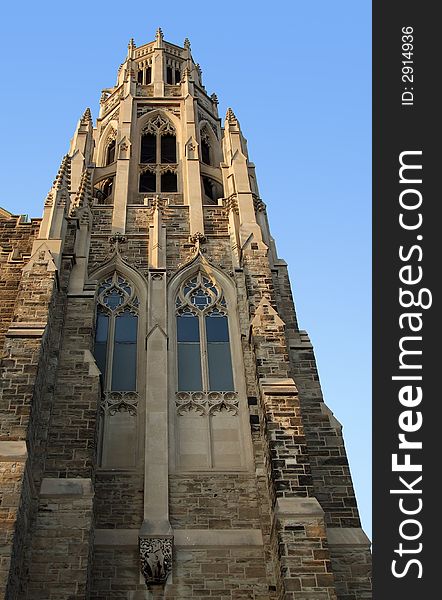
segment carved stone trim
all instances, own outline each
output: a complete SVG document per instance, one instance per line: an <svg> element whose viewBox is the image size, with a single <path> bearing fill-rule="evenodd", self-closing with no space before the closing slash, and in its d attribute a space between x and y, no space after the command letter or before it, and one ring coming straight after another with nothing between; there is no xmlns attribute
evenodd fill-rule
<svg viewBox="0 0 442 600"><path fill-rule="evenodd" d="M255 211L260 212L265 212L266 208L266 207L265 203L259 198L255 197L253 199Z"/></svg>
<svg viewBox="0 0 442 600"><path fill-rule="evenodd" d="M172 552L173 540L172 536L163 537L159 537L139 536L139 546L141 569L143 575L147 586L154 584L165 584L172 570Z"/></svg>
<svg viewBox="0 0 442 600"><path fill-rule="evenodd" d="M119 412L127 412L132 416L137 416L137 411L139 396L137 392L113 392L105 392L100 405L101 410L106 414L112 416Z"/></svg>
<svg viewBox="0 0 442 600"><path fill-rule="evenodd" d="M202 121L206 121L210 126L214 132L216 138L218 139L218 135L217 128L216 124L212 121L213 117L203 113L202 111L198 110L198 118L200 122Z"/></svg>
<svg viewBox="0 0 442 600"><path fill-rule="evenodd" d="M177 392L175 400L177 414L182 415L193 411L202 416L207 415L211 415L225 411L234 415L238 415L239 403L238 394L235 392Z"/></svg>

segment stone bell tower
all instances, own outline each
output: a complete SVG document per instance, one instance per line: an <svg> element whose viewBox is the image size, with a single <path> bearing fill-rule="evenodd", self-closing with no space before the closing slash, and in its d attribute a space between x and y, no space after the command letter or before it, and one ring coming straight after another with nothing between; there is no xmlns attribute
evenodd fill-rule
<svg viewBox="0 0 442 600"><path fill-rule="evenodd" d="M132 39L114 86L103 90L95 127L89 108L84 113L46 199L42 219L28 220L0 211L1 346L0 455L0 508L1 556L0 597L10 600L132 599L171 598L283 600L369 600L369 540L362 532L339 423L322 399L312 346L306 332L298 328L285 261L278 258L240 124L231 108L221 121L216 94L208 95L186 38L183 48L165 41L159 28L154 41L137 47Z"/></svg>

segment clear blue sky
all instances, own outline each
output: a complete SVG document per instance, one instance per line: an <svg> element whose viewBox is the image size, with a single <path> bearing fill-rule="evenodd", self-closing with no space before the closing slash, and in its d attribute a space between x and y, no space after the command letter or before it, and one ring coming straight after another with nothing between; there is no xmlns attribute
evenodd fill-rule
<svg viewBox="0 0 442 600"><path fill-rule="evenodd" d="M78 120L87 105L97 117L101 89L114 85L118 66L124 60L130 36L140 45L154 39L155 29L161 25L166 40L179 44L189 36L195 61L200 62L207 92L217 92L222 116L229 105L234 109L248 142L250 157L256 165L261 197L267 203L270 223L281 257L288 261L300 326L308 331L315 347L325 399L342 424L364 528L371 535L371 114L371 3L367 0L329 0L277 2L140 2L77 2L7 2L2 10L0 41L3 64L1 83L0 205L13 212L41 216L43 202Z"/></svg>

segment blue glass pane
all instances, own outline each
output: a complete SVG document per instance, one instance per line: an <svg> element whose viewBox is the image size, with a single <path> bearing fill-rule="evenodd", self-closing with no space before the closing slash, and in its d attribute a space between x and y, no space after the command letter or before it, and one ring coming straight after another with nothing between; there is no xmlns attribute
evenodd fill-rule
<svg viewBox="0 0 442 600"><path fill-rule="evenodd" d="M200 288L191 294L191 301L193 305L201 309L207 306L211 303L211 299L208 293L206 292L201 288Z"/></svg>
<svg viewBox="0 0 442 600"><path fill-rule="evenodd" d="M228 320L226 316L216 316L216 313L211 315L206 316L206 326L207 342L229 342Z"/></svg>
<svg viewBox="0 0 442 600"><path fill-rule="evenodd" d="M201 391L202 389L201 364L200 351L200 343L178 343L178 391Z"/></svg>
<svg viewBox="0 0 442 600"><path fill-rule="evenodd" d="M115 320L115 342L136 342L137 336L137 325L138 317L128 312L124 312L117 316Z"/></svg>
<svg viewBox="0 0 442 600"><path fill-rule="evenodd" d="M114 350L112 372L112 384L111 389L114 391L136 391L136 354L137 348L135 343L116 343L114 346Z"/></svg>
<svg viewBox="0 0 442 600"><path fill-rule="evenodd" d="M123 302L123 298L121 294L114 288L109 294L104 297L104 303L112 310L113 310L119 306Z"/></svg>
<svg viewBox="0 0 442 600"><path fill-rule="evenodd" d="M96 331L96 335L95 339L96 343L103 342L107 341L108 334L108 330L109 316L99 311L97 315Z"/></svg>
<svg viewBox="0 0 442 600"><path fill-rule="evenodd" d="M199 322L198 317L192 315L187 316L177 316L177 336L178 342L199 342Z"/></svg>
<svg viewBox="0 0 442 600"><path fill-rule="evenodd" d="M209 342L208 347L209 385L211 391L234 391L232 368L230 350L230 344L225 342L219 343Z"/></svg>

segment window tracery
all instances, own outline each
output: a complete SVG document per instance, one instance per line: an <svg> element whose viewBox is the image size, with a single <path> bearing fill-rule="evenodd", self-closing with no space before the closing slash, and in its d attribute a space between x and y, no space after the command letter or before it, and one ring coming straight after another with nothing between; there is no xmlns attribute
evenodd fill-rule
<svg viewBox="0 0 442 600"><path fill-rule="evenodd" d="M157 115L146 124L142 131L141 144L140 162L142 166L140 171L139 188L139 192L177 192L177 162L176 139L176 132L174 127L170 120L161 115Z"/></svg>
<svg viewBox="0 0 442 600"><path fill-rule="evenodd" d="M129 282L122 276L116 272L111 276L105 279L100 286L98 296L96 336L94 354L99 368L102 374L104 391L136 391L137 334L139 301Z"/></svg>
<svg viewBox="0 0 442 600"><path fill-rule="evenodd" d="M208 276L200 272L181 286L176 299L176 311L178 358L178 391L203 391L208 392L213 391L224 392L234 390L227 307L224 295L220 287Z"/></svg>
<svg viewBox="0 0 442 600"><path fill-rule="evenodd" d="M177 463L180 469L200 470L229 469L243 469L244 461L241 430L243 411L234 379L229 322L229 307L222 289L217 281L205 272L200 271L183 281L175 297L177 381L175 395L176 441Z"/></svg>

